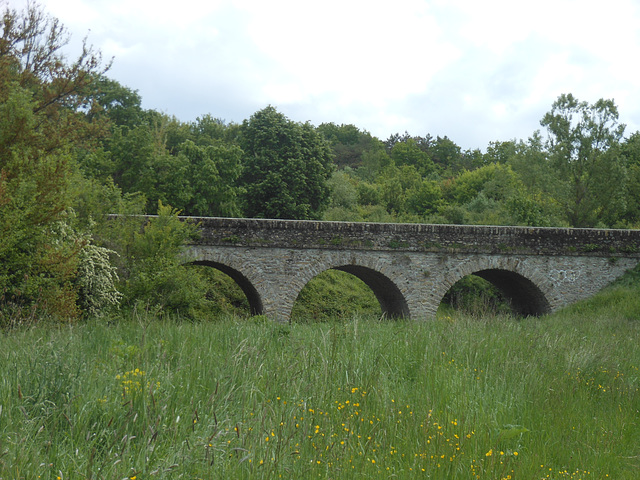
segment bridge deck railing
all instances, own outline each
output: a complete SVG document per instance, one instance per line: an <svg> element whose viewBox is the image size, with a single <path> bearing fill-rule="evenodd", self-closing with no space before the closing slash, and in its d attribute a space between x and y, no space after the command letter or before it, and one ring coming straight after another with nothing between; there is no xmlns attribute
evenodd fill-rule
<svg viewBox="0 0 640 480"><path fill-rule="evenodd" d="M204 217L180 217L184 220L198 225L202 236L194 243L205 245L298 248L416 251L430 252L503 253L535 255L576 255L622 257L640 257L640 230L552 228L548 227L446 225L434 224L410 224L258 219Z"/></svg>

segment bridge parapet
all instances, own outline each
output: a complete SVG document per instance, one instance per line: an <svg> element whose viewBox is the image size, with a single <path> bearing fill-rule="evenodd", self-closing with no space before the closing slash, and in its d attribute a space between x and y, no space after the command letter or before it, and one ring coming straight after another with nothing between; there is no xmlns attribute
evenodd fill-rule
<svg viewBox="0 0 640 480"><path fill-rule="evenodd" d="M198 223L202 237L194 243L198 245L308 249L393 251L447 253L466 253L583 256L640 258L640 230L586 229L506 226L486 226L341 222L200 217L185 217L188 221Z"/></svg>

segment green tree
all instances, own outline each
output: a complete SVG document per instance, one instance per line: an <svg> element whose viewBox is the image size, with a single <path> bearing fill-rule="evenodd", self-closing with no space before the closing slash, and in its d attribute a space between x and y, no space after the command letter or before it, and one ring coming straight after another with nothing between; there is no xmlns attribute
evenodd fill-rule
<svg viewBox="0 0 640 480"><path fill-rule="evenodd" d="M428 154L420 148L414 139L410 138L405 141L395 143L390 152L390 156L394 161L397 166L409 165L415 167L420 174L424 177L431 175L435 172L435 166Z"/></svg>
<svg viewBox="0 0 640 480"><path fill-rule="evenodd" d="M161 143L157 142L152 130L147 124L140 124L133 127L121 126L115 126L111 136L106 143L106 148L114 169L112 173L114 182L126 193L141 192L148 198L148 212L153 211L162 192L158 188L160 182L158 177L162 174L164 167L163 162L169 167L169 160L163 161L168 154ZM181 203L172 199L175 205ZM183 165L183 170L187 168ZM173 174L179 173L174 171Z"/></svg>
<svg viewBox="0 0 640 480"><path fill-rule="evenodd" d="M626 208L622 220L623 226L637 228L640 226L640 132L635 132L621 144L621 153L625 160L628 175L627 178L625 198L626 202Z"/></svg>
<svg viewBox="0 0 640 480"><path fill-rule="evenodd" d="M331 147L320 133L309 123L295 123L269 105L243 122L241 130L241 146L244 152L244 169L242 180L245 191L245 214L250 217L260 217L302 219L320 218L329 201L330 189L327 182L333 170Z"/></svg>
<svg viewBox="0 0 640 480"><path fill-rule="evenodd" d="M121 270L123 301L127 306L145 309L156 314L175 313L192 319L201 315L206 303L206 285L200 275L195 271L190 270L184 264L186 259L182 257L185 243L197 234L195 226L189 223L181 221L176 210L159 202L158 216L147 222L142 230L131 231L132 235L124 240L126 244L119 247L126 249L127 255L123 259Z"/></svg>
<svg viewBox="0 0 640 480"><path fill-rule="evenodd" d="M455 203L462 205L467 203L474 199L481 191L486 197L494 200L501 201L510 196L520 187L519 179L510 166L499 164L492 164L470 171L463 171L461 174L445 184L444 188L445 198L448 202Z"/></svg>
<svg viewBox="0 0 640 480"><path fill-rule="evenodd" d="M549 195L557 190L559 181L549 162L548 153L545 148L544 142L538 130L526 141L500 143L500 152L494 147L488 149L486 157L510 166L516 172L528 191L535 193L542 193Z"/></svg>
<svg viewBox="0 0 640 480"><path fill-rule="evenodd" d="M463 154L460 147L447 137L440 137L438 136L435 141L430 142L429 148L427 150L432 160L439 168L443 172L451 172L455 173L465 169L465 163L463 158Z"/></svg>
<svg viewBox="0 0 640 480"><path fill-rule="evenodd" d="M227 144L236 144L238 138L240 126L234 123L227 123L223 120L219 118L213 118L209 113L198 118L189 126L192 133L192 140L199 145L209 145L223 142Z"/></svg>
<svg viewBox="0 0 640 480"><path fill-rule="evenodd" d="M381 203L382 199L379 185L375 183L371 183L364 181L360 181L357 186L357 198L358 204L363 206L370 205L377 205Z"/></svg>
<svg viewBox="0 0 640 480"><path fill-rule="evenodd" d="M411 188L407 194L407 209L412 213L420 215L424 217L436 213L443 204L443 200L442 191L438 182L424 178L421 183Z"/></svg>
<svg viewBox="0 0 640 480"><path fill-rule="evenodd" d="M396 214L400 214L404 212L406 207L406 191L420 184L422 178L416 169L413 165L403 165L400 167L395 166L393 160L391 164L382 169L376 179L376 183L378 187L381 197L381 203L389 213Z"/></svg>
<svg viewBox="0 0 640 480"><path fill-rule="evenodd" d="M238 216L240 212L239 200L240 190L237 184L241 171L242 150L236 145L225 143L221 141L211 141L209 145L200 146L187 139L180 147L179 157L185 157L188 161L188 178L191 190L190 199L183 208L184 213L188 215L211 216Z"/></svg>
<svg viewBox="0 0 640 480"><path fill-rule="evenodd" d="M356 171L357 176L363 180L370 182L374 181L382 169L392 164L392 160L380 144L375 148L363 152L362 157L362 164Z"/></svg>
<svg viewBox="0 0 640 480"><path fill-rule="evenodd" d="M93 104L100 108L95 108L90 116L91 118L104 115L111 121L113 125L133 127L141 123L145 115L141 105L142 99L138 92L122 85L118 82L103 75L98 75L92 82L87 89L87 93L90 97Z"/></svg>
<svg viewBox="0 0 640 480"><path fill-rule="evenodd" d="M353 168L357 168L361 166L363 162L363 154L373 149L380 148L380 142L376 139L367 131L363 131L351 124L346 124L337 125L333 123L324 123L316 128L330 143L333 149L334 156L334 163L340 168L348 166Z"/></svg>
<svg viewBox="0 0 640 480"><path fill-rule="evenodd" d="M331 190L330 207L342 207L347 209L351 209L356 205L358 198L358 193L356 187L356 180L348 173L352 171L348 166L345 170L340 170L334 171L328 182L328 184Z"/></svg>
<svg viewBox="0 0 640 480"><path fill-rule="evenodd" d="M147 206L145 210L148 213L154 212L159 201L170 203L182 211L192 202L193 190L190 181L191 165L189 156L184 154L183 143L176 144L171 150L168 146L168 130L173 124L173 119L150 114L151 122L143 121L132 127L126 126L114 126L109 140L105 142L106 154L112 167L112 178L124 193L142 192L147 198ZM179 134L174 134L173 142L179 141L174 137L183 137ZM181 129L177 127L173 131Z"/></svg>
<svg viewBox="0 0 640 480"><path fill-rule="evenodd" d="M485 156L487 163L507 163L516 156L518 155L518 145L516 141L495 141L489 143Z"/></svg>
<svg viewBox="0 0 640 480"><path fill-rule="evenodd" d="M544 208L544 204L523 191L520 195L515 195L507 199L505 203L506 212L509 214L508 218L510 219L509 223L515 225L548 227L553 225L553 218L548 215Z"/></svg>
<svg viewBox="0 0 640 480"><path fill-rule="evenodd" d="M99 55L85 45L79 57L70 64L61 51L69 39L59 20L48 17L40 7L30 4L22 13L6 8L2 14L2 35L0 39L0 239L0 323L6 323L8 310L15 318L27 309L32 312L36 309L62 318L71 318L80 314L76 304L77 292L73 284L82 245L77 236L68 234L69 181L73 170L74 154L79 147L88 148L106 131L101 121L89 121L88 113L93 107L85 93L93 79L104 72Z"/></svg>
<svg viewBox="0 0 640 480"><path fill-rule="evenodd" d="M541 125L547 128L549 136L547 143L552 167L563 184L556 196L563 208L567 222L573 227L588 227L613 224L624 209L624 188L626 177L625 167L620 152L620 141L623 135L625 126L618 123L618 110L613 100L601 99L591 105L586 102L580 102L570 94L563 94L553 103L552 108L542 119Z"/></svg>
<svg viewBox="0 0 640 480"><path fill-rule="evenodd" d="M624 141L621 146L621 154L625 157L627 165L635 164L640 165L640 130L632 134L626 139Z"/></svg>
<svg viewBox="0 0 640 480"><path fill-rule="evenodd" d="M147 200L146 213L154 212L159 201L172 205L186 215L217 216L233 216L241 214L238 180L241 170L242 149L236 145L223 139L226 126L207 115L193 124L184 124L171 117L151 111L145 111L138 117L139 121L131 125L113 125L110 138L104 142L104 148L84 156L82 162L83 170L89 175L108 176L126 194L143 193Z"/></svg>
<svg viewBox="0 0 640 480"><path fill-rule="evenodd" d="M636 228L640 227L640 164L633 163L628 168L628 180L626 186L626 209L623 218L625 227Z"/></svg>

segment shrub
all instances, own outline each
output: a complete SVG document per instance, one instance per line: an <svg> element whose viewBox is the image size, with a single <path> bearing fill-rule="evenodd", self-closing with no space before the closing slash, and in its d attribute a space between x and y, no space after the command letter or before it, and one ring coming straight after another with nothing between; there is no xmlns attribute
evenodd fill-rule
<svg viewBox="0 0 640 480"><path fill-rule="evenodd" d="M98 317L103 315L120 304L122 295L116 288L118 278L116 267L112 265L109 258L110 254L117 254L113 251L93 244L87 244L80 250L78 272L76 281L79 292L79 305L86 316Z"/></svg>
<svg viewBox="0 0 640 480"><path fill-rule="evenodd" d="M132 307L141 307L156 313L173 313L192 318L196 318L205 305L206 286L202 276L184 265L188 260L183 256L185 244L197 234L195 225L181 221L178 217L178 211L159 202L158 216L148 221L141 231L134 232L129 245L123 246L128 253L123 266L124 281L122 287L126 304Z"/></svg>

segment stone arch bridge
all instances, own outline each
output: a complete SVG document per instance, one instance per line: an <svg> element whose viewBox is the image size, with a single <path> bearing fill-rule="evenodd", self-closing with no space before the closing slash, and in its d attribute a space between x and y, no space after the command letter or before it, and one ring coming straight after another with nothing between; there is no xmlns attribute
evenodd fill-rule
<svg viewBox="0 0 640 480"><path fill-rule="evenodd" d="M328 269L345 271L363 280L375 294L384 313L391 317L432 318L450 287L466 275L474 274L494 283L511 302L515 312L522 315L541 315L590 296L640 262L640 230L622 230L405 224L361 223L258 219L183 217L185 221L196 222L202 235L185 250L186 262L214 267L229 275L246 294L253 314L263 314L281 321L288 321L294 303L303 287L318 274Z"/></svg>

